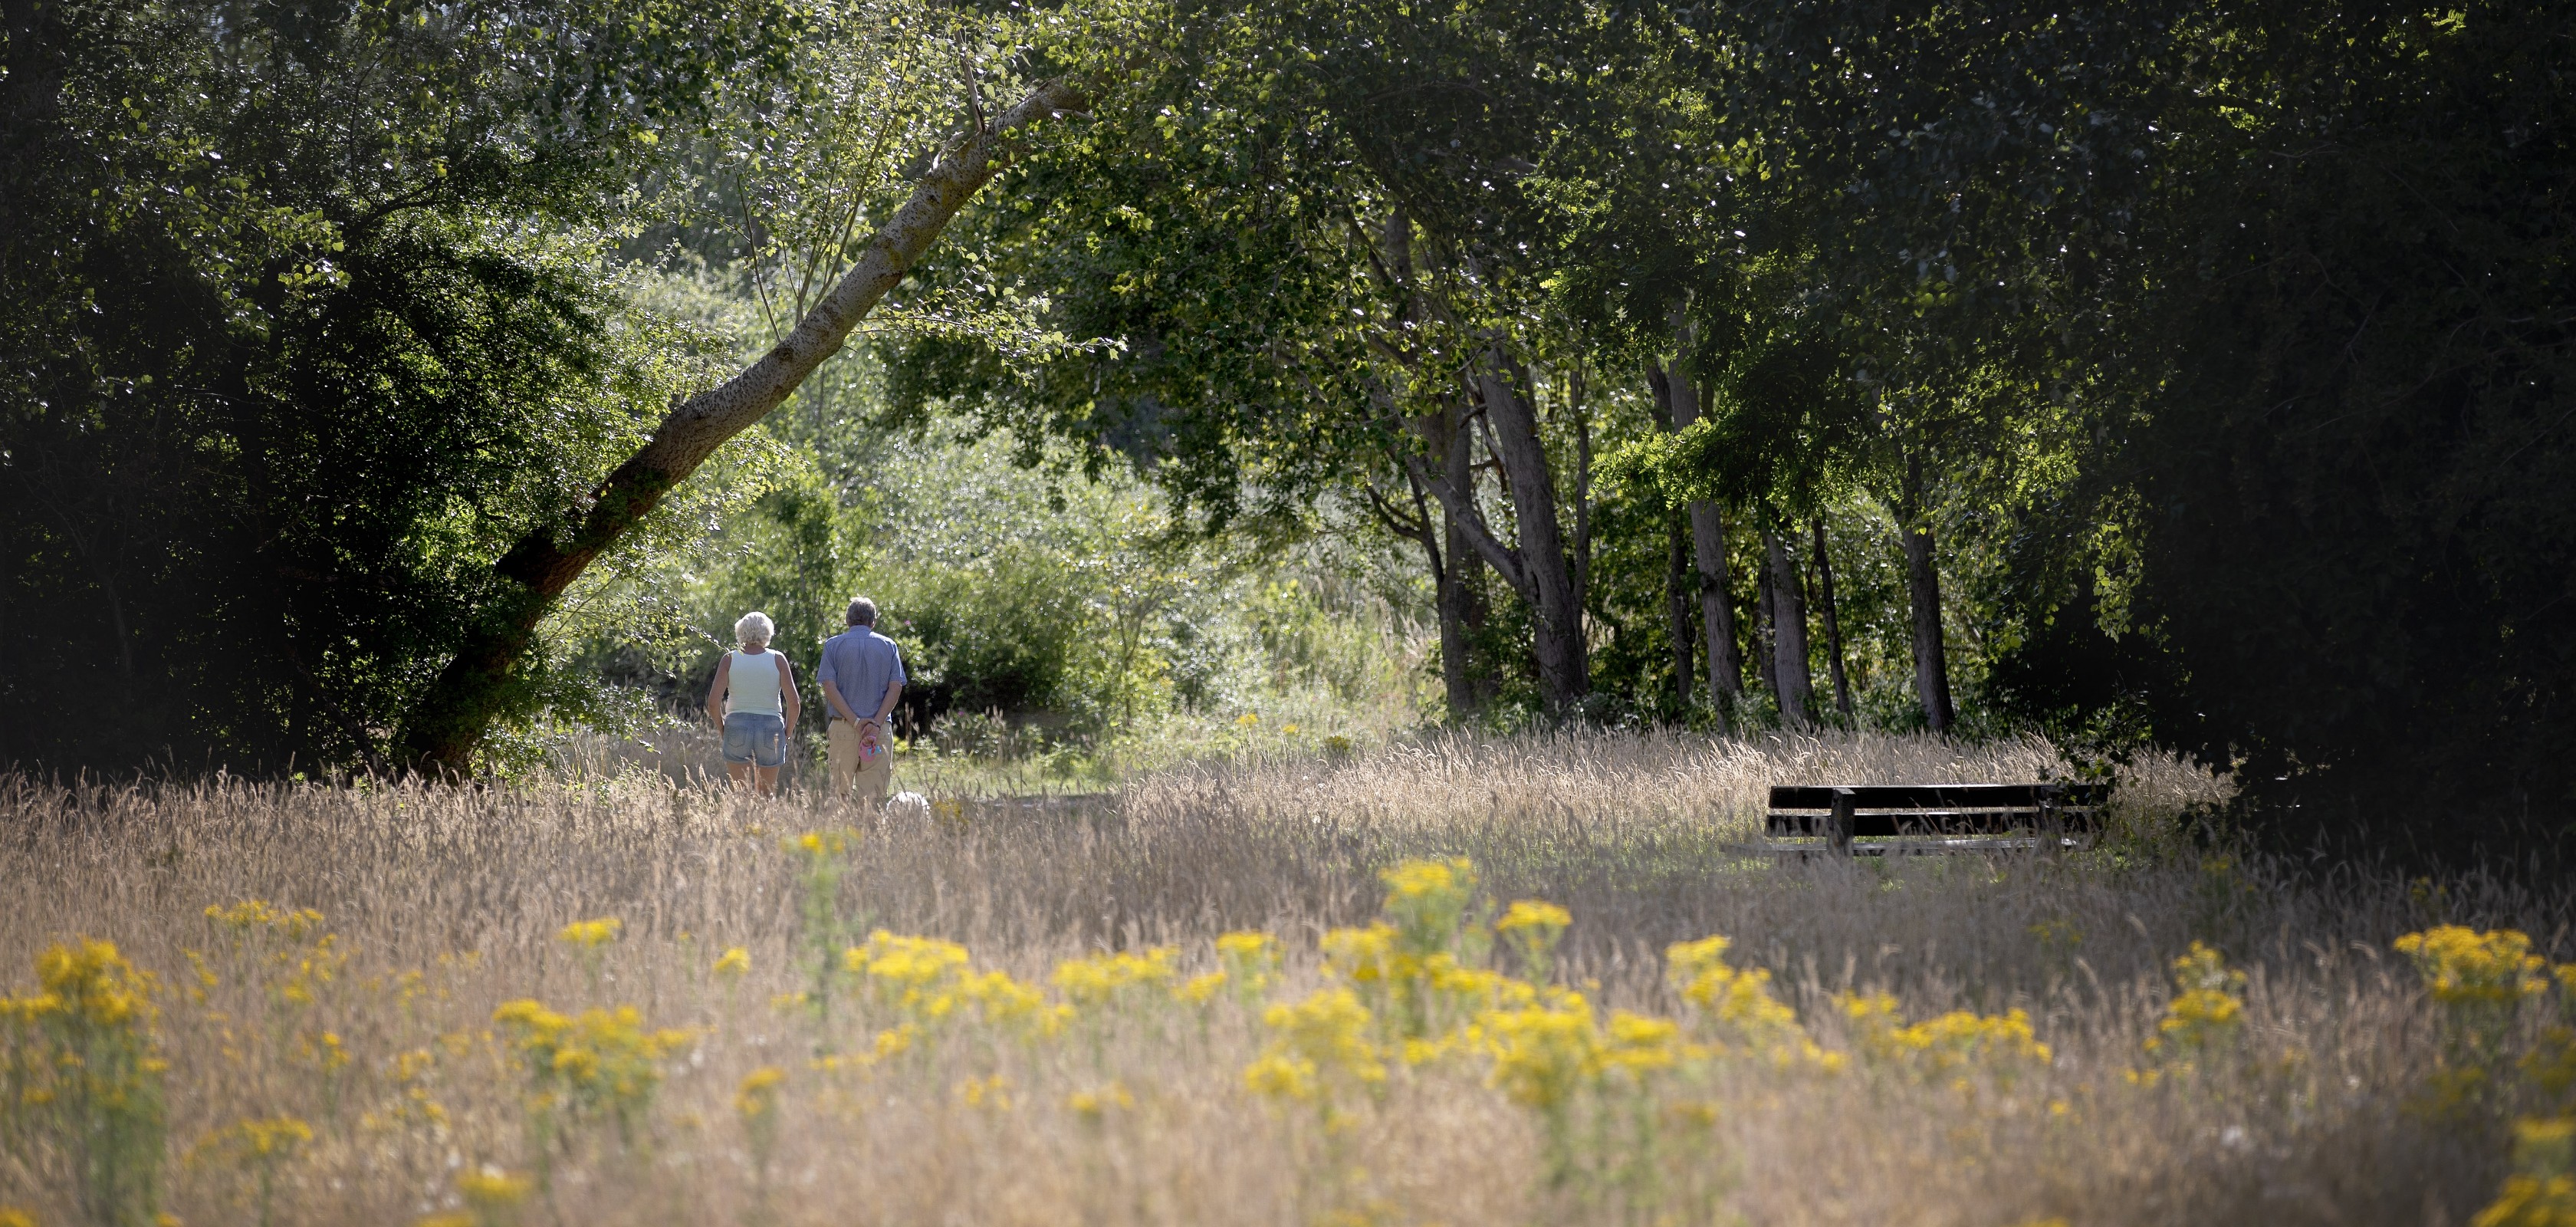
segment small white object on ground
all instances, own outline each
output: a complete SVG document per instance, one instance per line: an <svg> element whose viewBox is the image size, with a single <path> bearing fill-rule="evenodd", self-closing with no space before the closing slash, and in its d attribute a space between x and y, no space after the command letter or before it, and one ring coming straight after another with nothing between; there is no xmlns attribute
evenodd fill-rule
<svg viewBox="0 0 2576 1227"><path fill-rule="evenodd" d="M919 793L907 791L894 794L886 801L884 809L885 816L890 819L926 822L932 816L932 809L928 800Z"/></svg>

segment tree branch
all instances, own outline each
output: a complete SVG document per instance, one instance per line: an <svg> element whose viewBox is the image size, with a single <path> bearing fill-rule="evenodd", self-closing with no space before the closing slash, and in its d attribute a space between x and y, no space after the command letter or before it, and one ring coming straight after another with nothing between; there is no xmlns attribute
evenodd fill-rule
<svg viewBox="0 0 2576 1227"><path fill-rule="evenodd" d="M495 565L498 591L447 665L404 722L400 757L406 766L449 775L464 772L495 715L506 704L513 674L535 641L535 628L591 563L620 540L724 443L774 410L845 343L850 334L929 249L956 213L999 171L1004 137L1043 118L1085 108L1085 99L1067 80L1042 82L993 122L973 124L942 148L903 206L879 229L846 275L769 350L731 380L682 402L668 414L647 443L600 482L581 506L523 536Z"/></svg>

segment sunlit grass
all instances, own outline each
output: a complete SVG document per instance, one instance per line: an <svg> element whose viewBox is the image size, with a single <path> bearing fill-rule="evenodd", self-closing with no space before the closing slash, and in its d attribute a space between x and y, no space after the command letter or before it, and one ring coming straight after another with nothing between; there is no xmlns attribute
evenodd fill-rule
<svg viewBox="0 0 2576 1227"><path fill-rule="evenodd" d="M2145 762L2124 781L2119 846L2090 854L1783 866L1737 854L1771 779L2025 779L2051 765L2046 747L1873 738L1734 745L1674 736L1393 744L1337 758L1252 754L1132 780L1105 797L1038 807L966 799L917 824L880 825L859 810L680 787L640 775L490 791L219 785L77 792L10 784L1 854L20 904L0 919L0 991L11 995L0 1204L44 1223L133 1222L148 1208L194 1223L813 1222L2420 1222L2431 1204L2455 1221L2541 1224L2567 1200L2565 1130L2576 1072L2576 973L2548 943L2569 921L2567 900L2480 878L2420 885L2348 871L2294 878L2261 860L2184 850L2169 820L2218 788L2181 764Z"/></svg>

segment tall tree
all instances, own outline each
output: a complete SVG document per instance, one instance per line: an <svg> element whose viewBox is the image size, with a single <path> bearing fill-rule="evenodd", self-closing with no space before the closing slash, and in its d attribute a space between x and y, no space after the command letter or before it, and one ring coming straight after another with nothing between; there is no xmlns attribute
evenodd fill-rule
<svg viewBox="0 0 2576 1227"><path fill-rule="evenodd" d="M1818 597L1822 607L1822 621L1826 634L1827 656L1837 712L1848 722L1854 718L1855 712L1847 671L1840 615L1824 518L1820 516L1813 521L1813 538L1818 586Z"/></svg>
<svg viewBox="0 0 2576 1227"><path fill-rule="evenodd" d="M1904 459L1903 493L1898 504L1900 534L1907 565L1907 587L1911 617L1911 638L1918 700L1928 728L1937 734L1950 732L1956 720L1950 689L1941 590L1921 459L1918 453L1908 452Z"/></svg>
<svg viewBox="0 0 2576 1227"><path fill-rule="evenodd" d="M934 13L878 13L835 26L821 54L874 58L880 71L837 72L828 79L850 91L891 87L875 164L799 167L822 175L877 176L920 149L911 141L929 129L915 100L925 81L952 106L931 158L902 201L849 256L835 239L823 260L847 259L847 269L759 359L733 377L676 405L653 430L650 442L619 463L578 502L562 507L522 536L493 566L495 590L437 679L405 719L398 750L404 762L446 774L465 771L492 720L511 705L540 623L589 565L633 530L721 445L777 408L822 364L927 252L951 219L999 170L1014 136L1044 120L1082 108L1083 96L1062 76L1019 87L1008 65L986 45L968 54L961 43L925 41L938 27ZM987 112L983 95L994 86L1021 93L1005 110ZM865 204L826 198L828 206L856 218ZM864 40L871 18L893 27ZM853 98L826 99L831 111L849 107ZM950 51L958 52L959 70L947 69Z"/></svg>
<svg viewBox="0 0 2576 1227"><path fill-rule="evenodd" d="M1019 375L952 345L911 345L900 360L922 387L983 404L1006 420L1134 459L1211 527L1228 521L1251 495L1275 509L1302 493L1367 479L1389 462L1441 512L1440 574L1465 578L1444 603L1444 641L1463 640L1479 568L1491 569L1531 609L1534 671L1547 708L1571 711L1589 691L1582 591L1581 507L1576 423L1549 421L1546 408L1576 403L1560 393L1564 335L1517 234L1527 209L1513 199L1545 97L1508 89L1482 14L1466 9L1429 22L1378 9L1295 5L1246 10L1187 6L1164 31L1152 75L1107 123L1121 134L1028 169L1033 182L1065 185L1062 208L995 211L989 222L1014 254L1010 275L1076 333L1122 338L1126 348ZM1427 72L1449 84L1397 99L1387 86ZM1408 512L1398 533L1419 543L1428 518ZM1452 701L1470 697L1461 676Z"/></svg>
<svg viewBox="0 0 2576 1227"><path fill-rule="evenodd" d="M1809 656L1807 604L1802 570L1792 536L1784 537L1782 530L1766 523L1760 533L1769 562L1772 584L1775 685L1782 721L1791 728L1808 729L1817 724Z"/></svg>
<svg viewBox="0 0 2576 1227"><path fill-rule="evenodd" d="M1742 698L1741 662L1729 564L1726 526L1719 502L1710 498L1693 498L1685 504L1708 669L1709 702L1726 719ZM1688 430L1702 418L1702 384L1691 379L1677 362L1665 376L1673 403L1672 419L1676 430ZM1686 349L1693 338L1686 330L1683 340Z"/></svg>
<svg viewBox="0 0 2576 1227"><path fill-rule="evenodd" d="M631 308L601 257L624 192L707 117L717 80L773 81L785 13L773 4L584 3L124 4L75 2L9 6L0 92L0 352L0 647L0 759L59 769L130 770L149 760L261 770L381 763L386 733L462 634L491 556L631 446L694 363L686 337ZM86 693L118 737L87 737L49 717L39 693ZM531 691L576 706L555 677L535 676Z"/></svg>

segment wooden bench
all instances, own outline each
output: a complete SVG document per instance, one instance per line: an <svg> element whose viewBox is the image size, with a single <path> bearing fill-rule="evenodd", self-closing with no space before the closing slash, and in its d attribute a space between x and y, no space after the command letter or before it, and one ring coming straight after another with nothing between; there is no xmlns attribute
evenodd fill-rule
<svg viewBox="0 0 2576 1227"><path fill-rule="evenodd" d="M2107 784L2036 783L2026 784L1850 785L1778 785L1771 788L1764 851L1776 854L1905 855L2081 846L2099 831Z"/></svg>

